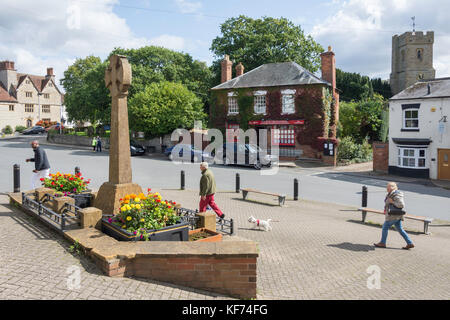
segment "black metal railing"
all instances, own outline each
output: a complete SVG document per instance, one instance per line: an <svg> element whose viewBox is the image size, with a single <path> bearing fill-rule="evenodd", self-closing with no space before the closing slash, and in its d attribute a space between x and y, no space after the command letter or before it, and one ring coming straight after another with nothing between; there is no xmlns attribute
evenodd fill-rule
<svg viewBox="0 0 450 320"><path fill-rule="evenodd" d="M197 215L196 217L196 213L199 211L180 207L180 208L175 209L177 210L177 215L181 216L183 220L183 221L188 222L191 230L193 230L197 228L198 222L200 218Z"/></svg>
<svg viewBox="0 0 450 320"><path fill-rule="evenodd" d="M216 230L217 232L221 232L229 235L233 235L234 233L234 222L232 218L230 219L220 219L218 216L216 219Z"/></svg>
<svg viewBox="0 0 450 320"><path fill-rule="evenodd" d="M45 206L43 202L40 202L30 198L30 197L22 191L22 206L30 212L32 213L38 218L45 223L58 231L63 232L66 230L66 216L64 212L59 214L50 209ZM48 197L45 198L48 199Z"/></svg>

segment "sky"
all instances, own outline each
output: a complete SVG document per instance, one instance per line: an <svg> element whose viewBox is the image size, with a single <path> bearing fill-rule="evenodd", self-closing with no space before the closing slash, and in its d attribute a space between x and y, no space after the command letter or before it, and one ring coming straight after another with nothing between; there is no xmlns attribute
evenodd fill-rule
<svg viewBox="0 0 450 320"><path fill-rule="evenodd" d="M254 18L266 16L287 18L300 27L325 49L332 45L336 60L336 66L344 71L355 72L372 77L389 78L391 66L391 36L413 30L411 17L415 16L416 31L435 31L434 66L437 77L450 76L450 23L448 19L450 0L318 0L314 1L294 0L221 0L13 0L0 0L0 60L13 60L18 72L45 75L47 67L53 67L58 82L69 65L79 58L94 55L105 59L114 47L137 48L148 45L155 45L190 54L193 58L211 64L215 57L209 49L214 38L220 35L220 25L228 18L244 15Z"/></svg>

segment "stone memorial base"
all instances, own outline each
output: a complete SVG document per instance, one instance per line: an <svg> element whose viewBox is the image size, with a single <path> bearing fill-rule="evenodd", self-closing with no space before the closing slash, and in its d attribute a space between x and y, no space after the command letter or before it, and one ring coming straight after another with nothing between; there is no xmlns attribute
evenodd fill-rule
<svg viewBox="0 0 450 320"><path fill-rule="evenodd" d="M120 209L120 199L122 199L128 194L137 194L143 193L142 189L139 185L134 183L118 184L113 184L109 182L105 182L100 188L94 200L94 207L102 210L103 214L109 215L110 214L117 213Z"/></svg>

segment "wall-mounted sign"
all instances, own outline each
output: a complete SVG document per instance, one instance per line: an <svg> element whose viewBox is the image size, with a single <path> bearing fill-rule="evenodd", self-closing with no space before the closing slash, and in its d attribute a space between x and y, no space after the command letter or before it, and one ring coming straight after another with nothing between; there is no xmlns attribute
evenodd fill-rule
<svg viewBox="0 0 450 320"><path fill-rule="evenodd" d="M265 121L260 120L256 121L249 121L249 125L295 125L304 124L304 120L267 120Z"/></svg>

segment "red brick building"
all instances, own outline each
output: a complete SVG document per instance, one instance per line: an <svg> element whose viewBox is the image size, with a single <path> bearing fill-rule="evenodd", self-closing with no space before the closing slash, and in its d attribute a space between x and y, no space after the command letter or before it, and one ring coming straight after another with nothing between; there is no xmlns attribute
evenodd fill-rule
<svg viewBox="0 0 450 320"><path fill-rule="evenodd" d="M232 79L232 63L227 55L222 62L222 83L212 89L213 97L210 109L210 123L212 127L223 129L244 129L253 128L257 130L264 129L279 129L279 136L269 132L268 143L279 143L280 158L323 158L328 162L335 164L335 147L331 157L324 157L324 142L335 143L336 139L336 125L338 121L339 107L339 95L336 88L335 57L329 46L328 51L321 54L322 79L318 77L294 62L275 63L265 64L244 74L244 67L240 62L236 67L236 77Z"/></svg>

